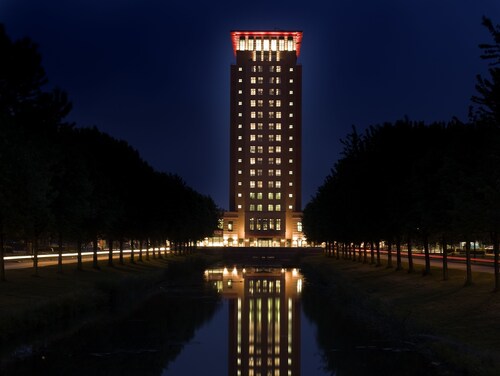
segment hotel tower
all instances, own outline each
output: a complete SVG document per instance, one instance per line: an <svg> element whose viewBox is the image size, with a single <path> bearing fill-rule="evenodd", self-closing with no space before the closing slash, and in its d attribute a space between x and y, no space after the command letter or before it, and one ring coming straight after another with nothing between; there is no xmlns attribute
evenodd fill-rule
<svg viewBox="0 0 500 376"><path fill-rule="evenodd" d="M230 246L304 246L301 221L301 97L302 67L297 62L301 48L302 31L232 31L231 36L236 63L231 65L230 108L230 184L229 211L224 214L223 229L224 243Z"/></svg>

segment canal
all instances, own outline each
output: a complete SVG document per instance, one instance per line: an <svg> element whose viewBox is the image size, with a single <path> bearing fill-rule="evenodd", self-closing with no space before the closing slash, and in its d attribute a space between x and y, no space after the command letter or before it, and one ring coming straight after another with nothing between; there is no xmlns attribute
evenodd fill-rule
<svg viewBox="0 0 500 376"><path fill-rule="evenodd" d="M256 267L221 266L208 269L196 278L178 284L174 278L156 287L152 293L132 310L117 309L97 320L93 319L83 323L76 328L20 346L3 361L0 375L169 375L288 376L353 375L435 375L439 374L428 360L415 351L412 343L404 341L394 342L373 335L372 331L342 311L342 303L320 286L312 282L297 268L275 268L262 266Z"/></svg>

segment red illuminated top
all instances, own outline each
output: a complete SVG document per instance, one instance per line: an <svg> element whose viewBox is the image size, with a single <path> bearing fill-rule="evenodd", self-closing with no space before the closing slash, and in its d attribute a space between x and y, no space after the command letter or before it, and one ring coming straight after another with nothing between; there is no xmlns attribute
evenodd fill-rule
<svg viewBox="0 0 500 376"><path fill-rule="evenodd" d="M295 49L297 57L299 56L303 32L301 31L232 31L231 36L233 45L233 49L235 56L238 49L238 44L241 37L271 37L278 38L283 37L285 38L292 37L295 45Z"/></svg>

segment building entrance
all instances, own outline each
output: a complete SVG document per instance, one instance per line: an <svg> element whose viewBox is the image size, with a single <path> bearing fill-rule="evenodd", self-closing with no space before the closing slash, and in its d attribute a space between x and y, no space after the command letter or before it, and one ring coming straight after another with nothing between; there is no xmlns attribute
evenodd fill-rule
<svg viewBox="0 0 500 376"><path fill-rule="evenodd" d="M272 247L272 240L270 239L257 239L257 246L260 247Z"/></svg>

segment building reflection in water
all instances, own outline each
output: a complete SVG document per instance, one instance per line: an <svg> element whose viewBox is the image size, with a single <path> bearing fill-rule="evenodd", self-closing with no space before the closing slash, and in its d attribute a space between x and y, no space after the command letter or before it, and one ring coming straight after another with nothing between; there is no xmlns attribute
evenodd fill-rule
<svg viewBox="0 0 500 376"><path fill-rule="evenodd" d="M206 278L229 302L229 356L228 375L233 376L300 376L300 295L302 288L302 275L295 269L263 268L235 268L230 269L224 268L207 270L205 274Z"/></svg>

